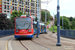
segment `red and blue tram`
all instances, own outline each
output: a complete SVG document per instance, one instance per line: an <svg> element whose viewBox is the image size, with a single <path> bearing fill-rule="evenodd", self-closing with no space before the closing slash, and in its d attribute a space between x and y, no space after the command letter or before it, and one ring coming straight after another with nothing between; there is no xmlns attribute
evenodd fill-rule
<svg viewBox="0 0 75 50"><path fill-rule="evenodd" d="M33 18L31 17L27 17L29 16L21 15L23 16L14 18L15 24L14 34L15 38L22 38L20 37L33 38L34 37L34 33L33 24Z"/></svg>

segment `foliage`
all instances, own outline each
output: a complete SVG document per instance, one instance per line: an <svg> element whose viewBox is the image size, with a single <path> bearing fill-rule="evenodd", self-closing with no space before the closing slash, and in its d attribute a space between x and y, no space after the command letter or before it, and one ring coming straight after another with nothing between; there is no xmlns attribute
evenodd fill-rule
<svg viewBox="0 0 75 50"><path fill-rule="evenodd" d="M63 16L63 25L64 29L70 29L70 25L69 20L67 17ZM62 26L62 17L60 17L60 26ZM57 18L55 21L55 25L57 26Z"/></svg>
<svg viewBox="0 0 75 50"><path fill-rule="evenodd" d="M0 30L7 29L13 29L14 27L13 26L13 22L12 24L11 20L7 19L6 14L0 14Z"/></svg>
<svg viewBox="0 0 75 50"><path fill-rule="evenodd" d="M75 21L75 18L73 18L73 21Z"/></svg>
<svg viewBox="0 0 75 50"><path fill-rule="evenodd" d="M15 17L20 17L22 15L28 15L26 13L22 14L24 13L22 11L16 12L18 11L13 11L11 15L11 19L12 23Z"/></svg>
<svg viewBox="0 0 75 50"><path fill-rule="evenodd" d="M49 22L48 20L47 25L50 24L50 20Z"/></svg>
<svg viewBox="0 0 75 50"><path fill-rule="evenodd" d="M75 21L72 21L71 29L75 29Z"/></svg>
<svg viewBox="0 0 75 50"><path fill-rule="evenodd" d="M37 17L36 16L35 21L37 21Z"/></svg>
<svg viewBox="0 0 75 50"><path fill-rule="evenodd" d="M73 17L71 17L70 16L69 21L72 21L73 19Z"/></svg>
<svg viewBox="0 0 75 50"><path fill-rule="evenodd" d="M57 32L57 26L54 26L54 32ZM47 28L51 31L53 31L53 26L50 27L52 28ZM61 29L61 26L60 27Z"/></svg>
<svg viewBox="0 0 75 50"><path fill-rule="evenodd" d="M41 11L41 21L43 21L44 23L45 19L45 11ZM47 21L50 21L51 17L50 13L48 11L47 13Z"/></svg>

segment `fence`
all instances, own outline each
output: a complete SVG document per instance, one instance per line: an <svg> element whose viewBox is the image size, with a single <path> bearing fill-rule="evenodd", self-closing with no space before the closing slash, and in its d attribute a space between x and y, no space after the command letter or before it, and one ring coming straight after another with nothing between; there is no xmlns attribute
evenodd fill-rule
<svg viewBox="0 0 75 50"><path fill-rule="evenodd" d="M0 37L9 35L13 35L14 34L14 30L0 30Z"/></svg>
<svg viewBox="0 0 75 50"><path fill-rule="evenodd" d="M69 38L75 38L75 30L60 30L60 36L68 37Z"/></svg>

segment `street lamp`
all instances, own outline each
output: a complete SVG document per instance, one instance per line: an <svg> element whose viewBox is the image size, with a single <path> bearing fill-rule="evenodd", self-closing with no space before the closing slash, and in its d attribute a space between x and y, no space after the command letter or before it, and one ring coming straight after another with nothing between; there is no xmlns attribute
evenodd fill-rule
<svg viewBox="0 0 75 50"><path fill-rule="evenodd" d="M60 39L60 11L59 13L60 8L59 4L59 0L57 0L57 41L56 45L59 46L61 46Z"/></svg>

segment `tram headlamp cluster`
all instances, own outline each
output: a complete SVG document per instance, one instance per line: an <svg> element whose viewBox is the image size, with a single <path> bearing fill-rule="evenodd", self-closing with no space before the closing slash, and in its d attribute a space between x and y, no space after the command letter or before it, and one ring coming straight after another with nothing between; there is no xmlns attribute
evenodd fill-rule
<svg viewBox="0 0 75 50"><path fill-rule="evenodd" d="M31 32L31 30L28 30L28 32Z"/></svg>

